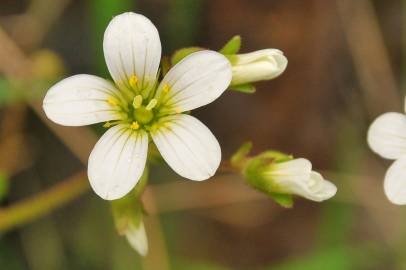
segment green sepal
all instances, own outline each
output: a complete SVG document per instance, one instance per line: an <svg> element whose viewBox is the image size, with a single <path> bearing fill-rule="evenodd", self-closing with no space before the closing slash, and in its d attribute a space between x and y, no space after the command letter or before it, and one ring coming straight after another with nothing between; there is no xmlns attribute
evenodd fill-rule
<svg viewBox="0 0 406 270"><path fill-rule="evenodd" d="M250 83L246 84L236 85L232 85L228 88L231 90L247 94L252 94L256 92L256 89L254 85Z"/></svg>
<svg viewBox="0 0 406 270"><path fill-rule="evenodd" d="M128 229L131 223L136 227L137 227L141 224L143 213L144 212L143 207L141 200L137 198L131 193L120 199L112 201L111 205L112 207L112 211L115 224L117 230L120 235L124 235Z"/></svg>
<svg viewBox="0 0 406 270"><path fill-rule="evenodd" d="M234 36L224 45L222 49L221 49L218 51L224 55L230 55L238 53L241 47L241 38L239 35L235 35L237 36Z"/></svg>
<svg viewBox="0 0 406 270"><path fill-rule="evenodd" d="M289 194L275 193L269 193L269 196L277 203L281 206L287 208L292 208L294 203L293 198L293 196Z"/></svg>
<svg viewBox="0 0 406 270"><path fill-rule="evenodd" d="M292 155L288 155L278 151L269 150L271 151L266 151L254 157L249 159L246 163L243 171L245 180L250 186L259 191L267 195L272 198L275 202L284 207L289 208L293 207L293 200L292 195L288 194L281 193L279 187L275 185L266 173L267 171L272 170L272 165L276 163L283 162L293 159Z"/></svg>
<svg viewBox="0 0 406 270"><path fill-rule="evenodd" d="M230 160L231 166L235 167L236 168L242 169L242 166L244 166L247 160L247 156L251 150L253 146L252 142L244 142L240 147L232 156Z"/></svg>
<svg viewBox="0 0 406 270"><path fill-rule="evenodd" d="M9 179L7 174L5 173L0 171L0 201L1 201L6 198L7 195L9 191Z"/></svg>
<svg viewBox="0 0 406 270"><path fill-rule="evenodd" d="M273 150L269 150L264 152L257 156L260 158L272 159L274 162L278 163L288 161L293 159L293 157L292 155L288 155L282 152Z"/></svg>
<svg viewBox="0 0 406 270"><path fill-rule="evenodd" d="M186 47L188 48L183 48L178 50L172 55L171 60L172 65L174 65L181 61L182 59L191 54L198 51L204 50L203 48L199 47Z"/></svg>

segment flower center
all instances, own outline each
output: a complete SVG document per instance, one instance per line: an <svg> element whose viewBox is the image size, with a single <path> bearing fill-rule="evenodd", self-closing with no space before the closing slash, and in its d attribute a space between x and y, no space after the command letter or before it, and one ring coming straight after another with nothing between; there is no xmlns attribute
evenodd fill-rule
<svg viewBox="0 0 406 270"><path fill-rule="evenodd" d="M116 97L110 97L106 100L111 106L119 107L122 115L121 120L110 122L106 122L103 126L107 128L120 123L129 123L131 128L135 130L141 128L149 131L159 118L168 114L159 103L160 98L168 93L170 89L169 85L165 83L162 87L162 92L158 98L152 98L157 90L157 84L155 82L152 88L145 87L141 89L137 84L139 81L136 76L131 76L128 82L129 87L122 85L119 88L123 95L123 99L116 99Z"/></svg>
<svg viewBox="0 0 406 270"><path fill-rule="evenodd" d="M155 99L151 99L145 106L143 103L143 99L142 95L138 95L134 97L132 105L132 116L136 122L137 122L144 125L148 124L152 121L154 117L154 113L153 110L157 104L157 100Z"/></svg>

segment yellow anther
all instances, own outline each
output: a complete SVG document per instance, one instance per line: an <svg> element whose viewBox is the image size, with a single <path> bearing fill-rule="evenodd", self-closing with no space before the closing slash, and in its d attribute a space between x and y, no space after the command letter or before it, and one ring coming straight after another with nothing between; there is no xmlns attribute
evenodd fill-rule
<svg viewBox="0 0 406 270"><path fill-rule="evenodd" d="M135 88L137 85L138 80L137 76L133 75L132 75L129 80L129 83L132 88Z"/></svg>
<svg viewBox="0 0 406 270"><path fill-rule="evenodd" d="M111 123L110 122L106 122L103 126L104 128L108 128L111 127Z"/></svg>
<svg viewBox="0 0 406 270"><path fill-rule="evenodd" d="M136 130L140 127L139 126L138 122L132 122L131 126L130 127L131 129Z"/></svg>
<svg viewBox="0 0 406 270"><path fill-rule="evenodd" d="M168 84L166 83L164 83L163 88L162 87L164 94L165 92L165 94L169 92L170 88Z"/></svg>
<svg viewBox="0 0 406 270"><path fill-rule="evenodd" d="M136 109L141 107L143 99L141 95L138 95L134 97L133 102L133 107Z"/></svg>
<svg viewBox="0 0 406 270"><path fill-rule="evenodd" d="M177 114L180 114L181 113L181 109L177 107L174 109Z"/></svg>
<svg viewBox="0 0 406 270"><path fill-rule="evenodd" d="M113 97L109 97L107 100L107 101L110 105L114 105L112 106L118 105L118 101L114 98Z"/></svg>
<svg viewBox="0 0 406 270"><path fill-rule="evenodd" d="M152 99L148 104L146 107L146 110L150 110L154 108L156 106L157 102L157 101L156 99Z"/></svg>

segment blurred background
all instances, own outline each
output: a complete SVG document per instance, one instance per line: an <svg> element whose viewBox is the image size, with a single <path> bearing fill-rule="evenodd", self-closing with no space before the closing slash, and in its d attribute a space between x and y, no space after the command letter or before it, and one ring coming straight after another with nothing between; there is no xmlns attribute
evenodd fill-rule
<svg viewBox="0 0 406 270"><path fill-rule="evenodd" d="M382 185L384 173L389 163L376 156L368 149L365 139L369 123L379 114L389 111L403 111L403 94L405 87L406 48L404 26L405 1L335 0L284 0L218 0L214 1L194 0L0 0L0 268L5 270L24 269L42 270L69 269L221 270L232 269L286 270L351 269L406 269L406 209L390 204L384 195ZM181 180L166 166L152 166L150 183L143 199L148 215L145 220L150 247L150 254L143 260L115 231L109 203L91 193L85 176L88 155L103 130L101 126L74 128L58 126L45 119L41 107L42 98L51 84L63 77L79 73L90 73L109 78L102 51L102 39L105 28L111 17L125 11L133 11L144 14L152 20L159 30L164 54L169 56L178 48L197 45L218 51L232 35L241 34L243 42L242 53L265 48L278 48L284 52L289 61L288 69L277 79L257 84L257 93L250 95L229 91L215 102L193 112L219 139L225 160L246 140L254 141L254 152L275 149L310 159L316 169L338 186L338 194L332 199L321 204L297 199L293 209L283 209L265 196L247 187L239 176L224 172L203 183Z"/></svg>

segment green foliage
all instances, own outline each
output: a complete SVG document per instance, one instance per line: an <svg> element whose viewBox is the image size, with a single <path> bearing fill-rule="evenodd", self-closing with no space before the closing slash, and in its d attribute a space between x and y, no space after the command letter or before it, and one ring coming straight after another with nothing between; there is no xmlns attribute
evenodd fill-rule
<svg viewBox="0 0 406 270"><path fill-rule="evenodd" d="M3 78L0 78L0 106L2 106L10 102L10 97L9 84L7 80Z"/></svg>
<svg viewBox="0 0 406 270"><path fill-rule="evenodd" d="M219 52L225 55L232 55L238 53L241 47L241 37L238 35L234 36L223 46L223 47Z"/></svg>
<svg viewBox="0 0 406 270"><path fill-rule="evenodd" d="M293 196L289 194L273 193L269 193L269 196L277 203L281 206L287 208L292 208L293 206Z"/></svg>
<svg viewBox="0 0 406 270"><path fill-rule="evenodd" d="M9 179L6 173L0 171L0 201L4 199L7 195L9 190Z"/></svg>
<svg viewBox="0 0 406 270"><path fill-rule="evenodd" d="M254 85L250 83L246 84L236 85L231 85L229 89L235 91L247 94L252 94L256 92L256 89Z"/></svg>
<svg viewBox="0 0 406 270"><path fill-rule="evenodd" d="M216 264L208 263L207 262L201 263L193 261L191 261L179 260L174 263L174 265L173 269L180 270L229 270L229 268L227 268L220 266Z"/></svg>
<svg viewBox="0 0 406 270"><path fill-rule="evenodd" d="M186 47L188 48L183 48L176 51L171 58L171 62L173 66L174 65L181 61L182 59L191 54L198 51L203 50L203 48L197 47Z"/></svg>
<svg viewBox="0 0 406 270"><path fill-rule="evenodd" d="M104 32L106 28L112 17L121 14L119 13L127 12L133 10L134 6L135 0L91 0L90 3L92 35L92 41L91 45L95 60L94 63L97 70L97 74L102 75L108 76L107 67L106 67L102 48L102 44Z"/></svg>
<svg viewBox="0 0 406 270"><path fill-rule="evenodd" d="M251 150L253 145L252 142L244 142L240 147L232 156L230 160L232 166L238 168L242 169L242 167L246 161L248 157L247 157Z"/></svg>
<svg viewBox="0 0 406 270"><path fill-rule="evenodd" d="M163 25L159 29L163 42L164 47L167 51L172 52L179 48L196 44L198 40L200 31L199 30L201 21L201 14L203 14L203 7L204 1L200 0L167 0L167 10L165 10L166 20Z"/></svg>

